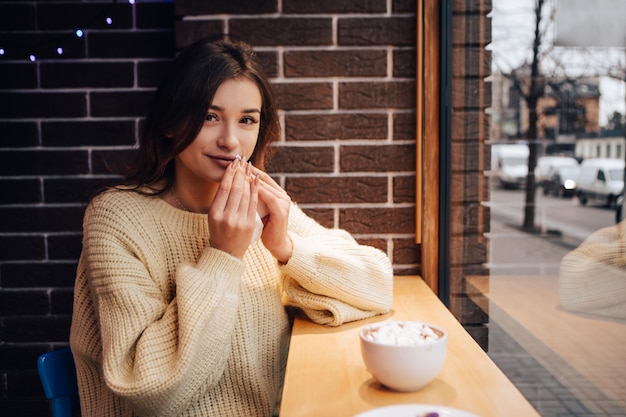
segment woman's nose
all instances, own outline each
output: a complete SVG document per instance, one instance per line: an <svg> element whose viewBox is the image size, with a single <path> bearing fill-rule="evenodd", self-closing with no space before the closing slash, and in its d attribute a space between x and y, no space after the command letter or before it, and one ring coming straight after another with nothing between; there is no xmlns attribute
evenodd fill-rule
<svg viewBox="0 0 626 417"><path fill-rule="evenodd" d="M218 139L218 144L219 146L227 149L236 147L238 144L238 140L236 135L236 131L235 127L228 123L224 123L220 132L220 135Z"/></svg>

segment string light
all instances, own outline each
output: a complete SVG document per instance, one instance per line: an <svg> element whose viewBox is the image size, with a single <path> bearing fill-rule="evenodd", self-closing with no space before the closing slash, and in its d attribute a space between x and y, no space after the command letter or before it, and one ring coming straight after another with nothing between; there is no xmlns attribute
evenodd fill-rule
<svg viewBox="0 0 626 417"><path fill-rule="evenodd" d="M113 25L113 19L109 13L112 6L116 4L119 0L111 0L111 3L97 16L91 19L91 21L82 28L74 29L69 36L73 35L78 38L82 38L86 35L85 30L89 28L92 24L102 18L102 15L106 12L104 22L109 26ZM7 57L11 56L11 49L10 45L6 45L0 48L0 57ZM57 45L55 49L58 56L64 55L65 51L62 45ZM32 62L36 62L37 60L36 52L34 51L28 53L28 59ZM133 6L136 4L136 0L127 0L129 5Z"/></svg>

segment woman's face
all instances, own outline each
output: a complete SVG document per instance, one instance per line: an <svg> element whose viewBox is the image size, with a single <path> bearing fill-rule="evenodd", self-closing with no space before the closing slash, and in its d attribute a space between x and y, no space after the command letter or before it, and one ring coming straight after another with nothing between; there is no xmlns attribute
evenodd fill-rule
<svg viewBox="0 0 626 417"><path fill-rule="evenodd" d="M220 182L225 170L236 156L239 155L248 159L254 150L259 133L262 99L260 91L254 82L246 78L228 79L220 85L208 110L206 119L198 135L190 145L176 157L177 178L198 181Z"/></svg>

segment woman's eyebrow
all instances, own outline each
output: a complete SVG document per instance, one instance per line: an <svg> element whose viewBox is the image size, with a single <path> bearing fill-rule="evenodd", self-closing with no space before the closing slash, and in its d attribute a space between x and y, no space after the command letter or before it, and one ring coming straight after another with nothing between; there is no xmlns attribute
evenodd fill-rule
<svg viewBox="0 0 626 417"><path fill-rule="evenodd" d="M240 112L245 113L261 113L261 110L256 108L251 108L249 109L244 109ZM226 110L225 109L219 106L215 105L211 105L210 104L209 109L215 110L220 112L224 112Z"/></svg>

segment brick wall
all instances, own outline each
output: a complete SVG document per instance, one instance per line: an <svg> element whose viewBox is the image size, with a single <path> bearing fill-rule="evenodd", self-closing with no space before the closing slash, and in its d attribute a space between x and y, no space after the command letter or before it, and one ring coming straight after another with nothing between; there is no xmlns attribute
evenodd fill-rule
<svg viewBox="0 0 626 417"><path fill-rule="evenodd" d="M0 48L4 48L4 55L0 55L0 416L47 416L49 412L35 368L37 355L67 344L72 304L72 290L77 260L81 247L81 230L84 205L92 191L113 180L103 164L105 156L123 157L136 142L138 124L156 84L174 54L174 6L172 2L139 2L134 6L122 0L109 9L110 0L80 2L47 0L43 1L0 1ZM71 29L82 26L86 35L82 38L76 37ZM59 56L55 50L61 45L65 52ZM106 16L113 18L111 26L105 22ZM36 62L29 61L30 53L36 56Z"/></svg>
<svg viewBox="0 0 626 417"><path fill-rule="evenodd" d="M420 248L414 242L415 178L415 0L297 0L163 1L138 0L135 6L121 0L105 13L111 0L73 0L0 1L0 64L0 416L49 416L35 369L35 358L42 352L67 345L74 275L81 244L81 222L85 204L93 191L116 180L108 172L104 163L124 159L136 142L139 124L155 86L177 49L198 38L225 32L254 44L277 90L284 135L268 168L302 207L324 225L348 229L359 241L379 247L391 257L396 274L420 274ZM456 247L481 247L475 236L480 230L473 218L479 193L465 192L453 208L453 220L461 219L469 228L456 231ZM469 153L455 164L459 180L467 170L472 173L469 188L474 191L480 182L477 166ZM468 130L457 138L457 148L465 152L479 152L480 131ZM452 278L462 280L464 264L480 264L480 259L454 258L460 272ZM70 29L90 21L97 16L82 39L72 35ZM476 119L479 107L465 106L468 116L457 120L464 126ZM55 50L61 38L65 54L57 56ZM104 24L105 14L113 18L113 25ZM31 63L27 56L34 51L38 59ZM466 7L464 1L456 1L455 9ZM466 59L462 65L471 66L476 62ZM455 308L468 308L461 302Z"/></svg>
<svg viewBox="0 0 626 417"><path fill-rule="evenodd" d="M346 228L360 241L377 247L388 253L398 274L419 273L420 251L414 240L415 181L415 44L416 34L415 3L402 0L370 0L366 1L336 0L307 1L295 0L248 2L242 8L239 2L203 2L191 0L176 0L176 13L179 18L176 27L177 47L184 47L199 38L227 33L231 36L251 43L260 54L276 89L284 132L282 140L268 168L301 207L325 226Z"/></svg>
<svg viewBox="0 0 626 417"><path fill-rule="evenodd" d="M492 103L491 83L487 78L491 72L491 53L484 48L491 42L491 22L488 15L492 8L492 0L454 0L452 4L451 99L452 114L450 130L451 141L450 164L451 169L450 200L450 310L486 351L488 344L488 312L481 308L473 301L485 296L467 285L465 276L489 274L484 264L488 261L488 240L484 235L490 229L490 211L482 202L489 200L489 186L483 171L490 169L489 126L489 119L486 110Z"/></svg>

